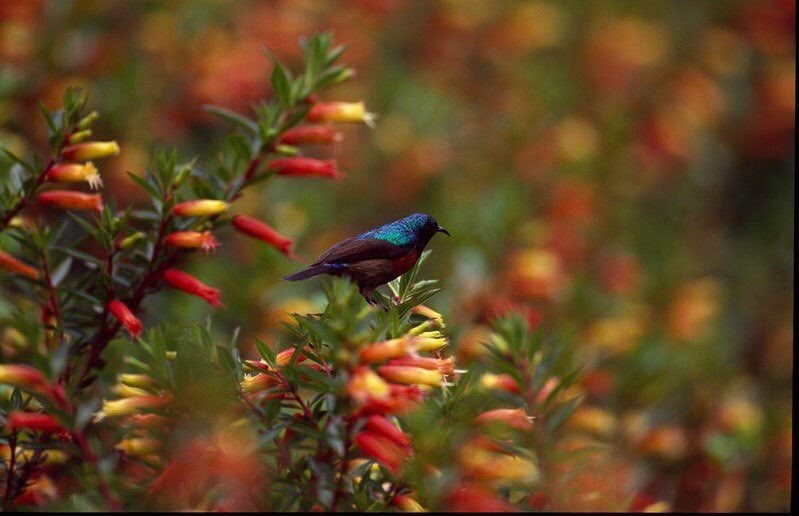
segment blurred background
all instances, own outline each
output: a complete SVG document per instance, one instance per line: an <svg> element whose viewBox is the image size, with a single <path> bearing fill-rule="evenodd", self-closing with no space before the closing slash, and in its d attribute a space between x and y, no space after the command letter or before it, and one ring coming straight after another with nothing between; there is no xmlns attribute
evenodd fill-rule
<svg viewBox="0 0 799 516"><path fill-rule="evenodd" d="M337 42L349 45L343 60L357 69L357 78L328 92L324 100L364 101L380 117L375 129L350 125L332 153L348 176L340 182L278 178L248 192L233 209L260 218L297 241L298 254L309 260L342 238L415 212L431 213L454 237L436 237L422 276L441 279L445 290L429 304L447 316L454 349L465 368L482 353L479 344L494 317L516 309L557 338L574 341L585 401L569 424L603 449L594 470L575 472L575 489L585 495L584 509L602 509L624 493L638 493L633 509L664 499L672 509L713 511L788 510L790 500L792 441L793 283L795 132L795 1L670 2L457 0L261 1L68 1L8 0L0 2L0 143L22 156L45 149L46 134L36 101L56 109L66 86L83 86L90 94L89 108L102 112L95 135L120 141L123 153L102 169L108 191L124 206L144 199L124 171L143 173L154 150L176 146L182 159L209 163L228 127L199 109L206 102L247 113L253 100L269 95L269 64L264 47L289 64L300 62L299 37L331 29ZM319 311L322 281L289 284L280 277L299 268L272 249L228 231L218 252L191 260L190 272L222 290L226 308L214 312L214 328L225 335L239 325L246 354L252 335L273 341L290 313ZM202 301L168 290L148 300L145 324L178 324L206 318L211 312ZM10 166L0 161L0 181ZM0 313L11 308L0 299Z"/></svg>

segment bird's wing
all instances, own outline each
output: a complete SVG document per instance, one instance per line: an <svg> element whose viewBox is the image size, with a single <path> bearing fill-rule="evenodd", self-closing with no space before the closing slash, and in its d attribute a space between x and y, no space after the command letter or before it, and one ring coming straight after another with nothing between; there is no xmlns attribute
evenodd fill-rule
<svg viewBox="0 0 799 516"><path fill-rule="evenodd" d="M398 246L385 240L373 238L365 238L351 237L335 245L323 253L312 265L324 263L349 263L364 260L385 258L386 259L394 259L405 255L413 249L413 245Z"/></svg>

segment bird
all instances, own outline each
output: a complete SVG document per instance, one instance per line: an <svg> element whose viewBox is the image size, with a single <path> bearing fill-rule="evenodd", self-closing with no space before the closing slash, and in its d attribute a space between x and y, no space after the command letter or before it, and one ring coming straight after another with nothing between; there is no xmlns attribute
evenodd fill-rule
<svg viewBox="0 0 799 516"><path fill-rule="evenodd" d="M348 277L357 284L360 293L371 306L378 303L373 297L374 289L400 276L411 269L432 237L439 232L451 236L447 230L439 225L433 217L425 214L416 213L346 239L333 246L320 255L308 268L282 278L289 281L304 280L322 274Z"/></svg>

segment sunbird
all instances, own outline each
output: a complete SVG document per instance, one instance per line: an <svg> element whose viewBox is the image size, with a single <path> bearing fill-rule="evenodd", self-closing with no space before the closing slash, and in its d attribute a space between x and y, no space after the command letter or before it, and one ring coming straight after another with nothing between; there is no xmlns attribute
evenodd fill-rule
<svg viewBox="0 0 799 516"><path fill-rule="evenodd" d="M417 213L346 239L327 250L309 267L301 271L284 277L285 280L294 281L302 280L322 274L337 276L346 275L357 284L360 293L370 305L376 304L376 300L372 298L374 289L400 276L411 269L432 237L439 232L450 236L449 232L438 224L434 218L428 215Z"/></svg>

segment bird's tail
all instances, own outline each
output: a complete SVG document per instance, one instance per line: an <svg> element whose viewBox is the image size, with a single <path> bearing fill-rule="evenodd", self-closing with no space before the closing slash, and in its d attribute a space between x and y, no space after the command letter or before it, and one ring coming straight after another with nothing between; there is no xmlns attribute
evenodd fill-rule
<svg viewBox="0 0 799 516"><path fill-rule="evenodd" d="M307 268L296 273L289 275L283 277L284 280L295 281L307 279L323 273L328 272L327 268L325 264L318 264Z"/></svg>

